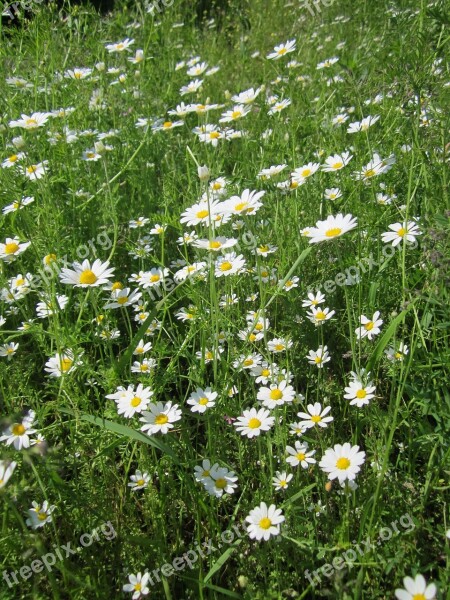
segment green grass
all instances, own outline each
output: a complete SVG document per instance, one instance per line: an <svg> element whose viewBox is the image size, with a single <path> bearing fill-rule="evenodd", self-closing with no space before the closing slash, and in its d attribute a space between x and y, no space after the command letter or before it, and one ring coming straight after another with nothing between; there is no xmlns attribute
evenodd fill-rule
<svg viewBox="0 0 450 600"><path fill-rule="evenodd" d="M18 465L1 492L0 572L17 572L19 584L10 587L1 579L0 599L103 599L132 597L121 591L130 574L158 569L210 542L215 550L168 577L158 575L148 597L174 600L318 598L392 599L406 576L422 575L437 586L437 598L449 598L450 546L449 371L450 208L448 194L448 8L444 2L341 0L312 14L298 2L233 0L209 12L216 22L200 22L191 2L176 1L154 17L139 3L120 4L110 16L100 17L84 7L36 7L31 20L0 31L1 162L16 153L12 139L22 134L25 156L18 166L0 169L0 207L30 195L35 202L1 217L0 244L15 236L32 244L12 262L0 260L0 314L7 320L0 328L0 344L19 343L12 358L0 357L1 432L21 420L27 409L36 411L35 427L47 442L19 451L1 442L0 458ZM217 254L176 242L187 231L212 239L213 227L181 225L180 214L198 201L208 185L197 177L197 165L208 165L212 178L225 177L229 182L225 199L249 189L265 192L258 213L233 218L215 233L238 241L248 272L223 278L213 275ZM129 276L155 267L168 268L173 283L174 261L207 262L203 278L191 279L160 291L140 289L149 316L136 323L134 308L104 309L111 293L98 287L86 290L66 284L42 262L48 254L56 254L58 269L85 258L111 262L115 280L136 290ZM271 410L275 425L254 440L241 436L230 423L247 409L258 406L256 378L236 364L254 351L290 374L298 400ZM177 403L183 415L167 435L141 433L139 415L126 419L106 395L138 383L152 388L152 401ZM218 125L221 113L234 107L231 95L264 85L249 115L228 125L247 135L212 146L201 142L191 129L207 123ZM335 480L330 484L319 463L326 450L347 441L366 453L354 490L347 493ZM242 525L248 513L263 501L282 509L285 520L278 535L266 542L250 540ZM232 470L239 479L234 493L214 498L194 478L194 469L206 458ZM354 158L338 173L317 172L295 190L287 193L276 186L296 168L348 150ZM136 127L137 119L163 120L181 101L224 105L207 116L188 113L179 129L154 132ZM337 239L311 245L299 231L338 213L356 216L359 226ZM79 546L80 536L110 523L89 546L46 569L23 579L18 570L63 545ZM288 431L298 412L317 402L330 407L334 422L296 437ZM369 370L377 396L361 409L343 398L352 371ZM179 89L193 79L175 65L194 56L221 70L204 78L202 91L181 97ZM381 236L393 223L416 220L421 232L414 247L402 243L389 255ZM318 327L308 320L302 301L316 289L323 292L334 317ZM20 114L74 108L34 131L8 127ZM51 378L44 369L48 359L70 348L82 363L64 377ZM368 164L374 153L397 159L389 171L364 183L351 175ZM35 531L24 523L32 501L54 505L53 520ZM318 461L307 469L286 463L286 449L306 440ZM135 347L141 338L153 344L146 356L156 362L150 375L131 373ZM271 322L260 341L252 342L237 335L252 323L245 318L253 309ZM197 387L216 390L216 405L199 416L186 402ZM371 316L379 310L383 321L380 334L371 341L355 336L361 315ZM82 136L86 130L117 133L102 142L113 147L94 163L82 160L83 152L94 147L97 134ZM152 237L152 249L140 259L130 255L156 223L168 225L164 235ZM11 278L30 273L41 281L10 302ZM67 306L46 318L36 317L37 302L67 295ZM314 586L306 576L350 551L358 553L352 564L319 573ZM34 182L24 176L20 167L48 160L48 175ZM307 362L307 354L325 344L332 358L321 370ZM266 59L274 46L295 38L297 50L276 61ZM366 132L347 134L347 125L370 115L381 117ZM267 97L290 98L291 104L278 115L268 115ZM127 484L137 469L151 476L147 488L133 492ZM218 347L217 335L227 336L219 359L208 362L195 355ZM286 491L275 491L272 482L276 470L294 475ZM105 46L133 37L132 52L109 54ZM284 163L288 168L271 180L257 179L259 170ZM74 81L62 75L77 66L94 69L90 77ZM292 341L289 350L274 355L267 345L275 337ZM389 361L386 352L404 342L409 350L403 361ZM77 135L73 142L48 140L66 128ZM254 254L254 245L276 245L277 251L265 257ZM6 84L13 75L33 84L27 91ZM104 108L88 109L94 90L101 90ZM175 314L193 305L196 319L181 321ZM140 47L146 60L135 66L126 60ZM343 191L338 200L323 199L326 187ZM142 230L129 228L130 219L149 218ZM225 294L236 294L236 303L226 308L219 304ZM322 71L316 65L333 56L340 60ZM120 330L118 339L102 339L99 332ZM331 120L346 111L347 123L333 127ZM94 67L100 62L119 69L116 75ZM286 292L284 282L297 275L298 286ZM393 203L381 206L376 195L385 192ZM359 278L342 285L358 266ZM160 326L149 335L145 333L156 318ZM240 231L231 227L239 218L245 223ZM111 84L122 73L128 75L123 83ZM234 541L220 535L234 530ZM261 270L275 274L265 282ZM291 59L301 64L288 70Z"/></svg>

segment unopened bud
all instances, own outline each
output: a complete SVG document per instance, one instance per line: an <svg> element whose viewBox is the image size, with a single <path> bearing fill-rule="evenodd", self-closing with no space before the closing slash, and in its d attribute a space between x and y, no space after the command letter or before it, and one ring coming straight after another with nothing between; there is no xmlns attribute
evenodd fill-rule
<svg viewBox="0 0 450 600"><path fill-rule="evenodd" d="M205 165L198 167L198 176L201 181L206 181L208 180L210 176L210 172L208 167Z"/></svg>

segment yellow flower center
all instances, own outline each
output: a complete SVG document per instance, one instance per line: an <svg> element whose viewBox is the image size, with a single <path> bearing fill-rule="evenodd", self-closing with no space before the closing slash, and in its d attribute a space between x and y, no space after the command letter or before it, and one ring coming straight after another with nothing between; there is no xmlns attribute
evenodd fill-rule
<svg viewBox="0 0 450 600"><path fill-rule="evenodd" d="M142 588L140 583L136 583L134 586L134 590L140 592Z"/></svg>
<svg viewBox="0 0 450 600"><path fill-rule="evenodd" d="M155 417L155 424L159 425L163 425L167 423L168 421L169 420L167 415L163 413L160 414Z"/></svg>
<svg viewBox="0 0 450 600"><path fill-rule="evenodd" d="M46 520L47 516L48 515L44 512L38 512L38 520L42 521Z"/></svg>
<svg viewBox="0 0 450 600"><path fill-rule="evenodd" d="M220 266L220 270L224 272L228 271L232 269L232 263L231 263L228 261L224 261Z"/></svg>
<svg viewBox="0 0 450 600"><path fill-rule="evenodd" d="M304 177L309 177L307 176L311 175L311 169L307 168L305 169L301 172L302 177L303 176Z"/></svg>
<svg viewBox="0 0 450 600"><path fill-rule="evenodd" d="M287 481L285 480L280 480L279 482L279 486L283 488L287 486Z"/></svg>
<svg viewBox="0 0 450 600"><path fill-rule="evenodd" d="M342 457L338 459L336 463L336 467L341 470L347 470L350 465L351 464L349 459L345 457Z"/></svg>
<svg viewBox="0 0 450 600"><path fill-rule="evenodd" d="M171 121L167 121L163 123L163 128L170 128L172 127L172 123Z"/></svg>
<svg viewBox="0 0 450 600"><path fill-rule="evenodd" d="M18 160L18 156L17 155L13 155L11 156L10 156L8 160L10 161L8 162L16 162Z"/></svg>
<svg viewBox="0 0 450 600"><path fill-rule="evenodd" d="M342 230L342 229L337 227L335 228L328 229L325 233L325 236L330 238L338 236L341 234Z"/></svg>
<svg viewBox="0 0 450 600"><path fill-rule="evenodd" d="M117 299L117 303L121 305L126 304L128 301L128 296L122 296Z"/></svg>
<svg viewBox="0 0 450 600"><path fill-rule="evenodd" d="M253 333L251 333L248 338L250 342L255 342L257 338L255 334Z"/></svg>
<svg viewBox="0 0 450 600"><path fill-rule="evenodd" d="M5 244L5 247L4 252L7 254L12 254L16 253L19 249L19 245L18 244L14 242L10 242L10 243Z"/></svg>
<svg viewBox="0 0 450 600"><path fill-rule="evenodd" d="M197 212L196 214L196 218L201 219L208 217L209 211L205 209L202 210Z"/></svg>
<svg viewBox="0 0 450 600"><path fill-rule="evenodd" d="M200 405L204 406L208 404L209 400L207 397L201 397L198 402Z"/></svg>
<svg viewBox="0 0 450 600"><path fill-rule="evenodd" d="M212 131L214 132L210 132L210 134L209 134L211 139L218 139L220 137L220 133L216 131Z"/></svg>
<svg viewBox="0 0 450 600"><path fill-rule="evenodd" d="M367 392L363 389L359 389L361 390L357 390L356 395L357 398L359 399L363 399L367 396Z"/></svg>
<svg viewBox="0 0 450 600"><path fill-rule="evenodd" d="M112 284L112 288L111 288L113 291L121 289L123 289L123 286L121 282L117 281Z"/></svg>
<svg viewBox="0 0 450 600"><path fill-rule="evenodd" d="M241 211L245 209L248 205L248 203L246 202L241 202L235 206L235 210L237 211Z"/></svg>
<svg viewBox="0 0 450 600"><path fill-rule="evenodd" d="M25 426L22 424L14 424L12 428L12 431L13 435L18 436L20 436L24 434L26 430Z"/></svg>
<svg viewBox="0 0 450 600"><path fill-rule="evenodd" d="M296 189L299 185L300 184L296 181L292 181L290 184L290 189Z"/></svg>
<svg viewBox="0 0 450 600"><path fill-rule="evenodd" d="M63 358L61 361L61 363L60 368L62 372L67 372L71 367L73 363L73 362L71 359L67 358Z"/></svg>
<svg viewBox="0 0 450 600"><path fill-rule="evenodd" d="M48 254L50 255L46 255L44 259L44 263L47 265L56 260L57 258L55 254Z"/></svg>
<svg viewBox="0 0 450 600"><path fill-rule="evenodd" d="M154 274L156 275L151 275L150 280L152 282L158 282L160 279L160 275Z"/></svg>
<svg viewBox="0 0 450 600"><path fill-rule="evenodd" d="M26 125L30 126L34 126L38 124L36 120L31 118L26 120Z"/></svg>
<svg viewBox="0 0 450 600"><path fill-rule="evenodd" d="M426 596L424 594L418 593L419 594L415 594L412 596L412 600L426 600Z"/></svg>
<svg viewBox="0 0 450 600"><path fill-rule="evenodd" d="M140 405L142 400L138 397L136 396L134 397L133 397L131 401L131 405L132 407L136 407Z"/></svg>
<svg viewBox="0 0 450 600"><path fill-rule="evenodd" d="M252 429L256 429L260 427L261 425L261 421L258 419L254 417L250 419L248 423L248 428Z"/></svg>
<svg viewBox="0 0 450 600"><path fill-rule="evenodd" d="M296 457L300 462L305 460L306 456L305 454L300 452L296 454Z"/></svg>
<svg viewBox="0 0 450 600"><path fill-rule="evenodd" d="M227 482L225 478L218 478L215 483L215 487L219 489L225 489L227 485Z"/></svg>
<svg viewBox="0 0 450 600"><path fill-rule="evenodd" d="M367 331L371 331L374 327L374 323L371 321L370 321L364 325L364 327Z"/></svg>
<svg viewBox="0 0 450 600"><path fill-rule="evenodd" d="M365 177L368 178L372 177L376 175L376 171L373 169L369 169L364 172Z"/></svg>
<svg viewBox="0 0 450 600"><path fill-rule="evenodd" d="M233 111L231 114L231 118L234 119L236 119L242 116L242 112L240 111Z"/></svg>
<svg viewBox="0 0 450 600"><path fill-rule="evenodd" d="M125 49L123 48L125 47L123 43L120 43L116 45L116 49L119 50Z"/></svg>
<svg viewBox="0 0 450 600"><path fill-rule="evenodd" d="M96 283L98 279L94 272L90 269L86 269L80 274L79 279L79 283L82 284L88 285L92 285Z"/></svg>
<svg viewBox="0 0 450 600"><path fill-rule="evenodd" d="M280 351L284 350L285 348L286 347L282 344L279 343L275 345L275 350Z"/></svg>
<svg viewBox="0 0 450 600"><path fill-rule="evenodd" d="M217 241L212 241L209 243L209 247L212 249L217 249L221 247L222 246L221 242Z"/></svg>
<svg viewBox="0 0 450 600"><path fill-rule="evenodd" d="M278 55L282 55L286 54L287 50L284 46L283 48L279 49L277 52Z"/></svg>
<svg viewBox="0 0 450 600"><path fill-rule="evenodd" d="M260 520L259 525L261 529L267 530L271 527L272 523L271 519L267 518L269 517L265 517Z"/></svg>
<svg viewBox="0 0 450 600"><path fill-rule="evenodd" d="M338 170L336 169L341 169L343 167L343 163L341 162L337 162L332 165L332 168Z"/></svg>
<svg viewBox="0 0 450 600"><path fill-rule="evenodd" d="M275 400L276 401L280 400L283 396L282 391L277 388L271 390L269 396L271 400Z"/></svg>
<svg viewBox="0 0 450 600"><path fill-rule="evenodd" d="M139 479L136 483L136 485L141 486L145 484L145 480L143 479Z"/></svg>
<svg viewBox="0 0 450 600"><path fill-rule="evenodd" d="M311 417L311 421L315 423L319 423L322 419L322 417L318 415L314 415Z"/></svg>
<svg viewBox="0 0 450 600"><path fill-rule="evenodd" d="M315 316L316 320L322 320L326 319L326 314L322 311L318 311Z"/></svg>
<svg viewBox="0 0 450 600"><path fill-rule="evenodd" d="M148 371L149 368L147 364L141 364L140 366L140 370L141 372L145 372Z"/></svg>
<svg viewBox="0 0 450 600"><path fill-rule="evenodd" d="M314 359L314 360L316 364L320 364L322 362L322 358L318 356L317 355Z"/></svg>
<svg viewBox="0 0 450 600"><path fill-rule="evenodd" d="M219 190L223 187L222 186L220 183L216 182L214 184L213 182L212 189L215 191Z"/></svg>
<svg viewBox="0 0 450 600"><path fill-rule="evenodd" d="M402 227L403 228L401 228L397 231L397 235L400 237L404 237L404 236L407 232L407 230L406 229Z"/></svg>

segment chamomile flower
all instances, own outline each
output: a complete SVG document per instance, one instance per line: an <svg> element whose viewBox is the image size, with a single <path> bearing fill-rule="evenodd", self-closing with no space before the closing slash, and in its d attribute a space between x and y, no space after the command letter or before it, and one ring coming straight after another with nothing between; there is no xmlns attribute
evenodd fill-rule
<svg viewBox="0 0 450 600"><path fill-rule="evenodd" d="M345 215L345 216L340 213L335 216L329 215L326 220L317 222L315 228L310 228L309 232L310 244L317 243L330 240L340 236L357 227L357 219L350 214Z"/></svg>
<svg viewBox="0 0 450 600"><path fill-rule="evenodd" d="M395 595L398 600L432 600L436 597L437 589L434 583L428 584L422 574L417 574L414 579L408 576L403 579L404 589L395 589Z"/></svg>
<svg viewBox="0 0 450 600"><path fill-rule="evenodd" d="M0 489L2 489L7 483L14 471L17 465L16 461L7 462L9 461L0 460Z"/></svg>
<svg viewBox="0 0 450 600"><path fill-rule="evenodd" d="M6 206L2 209L3 214L8 214L22 209L26 206L34 202L34 197L23 197L19 200L17 200Z"/></svg>
<svg viewBox="0 0 450 600"><path fill-rule="evenodd" d="M359 445L351 446L349 442L342 444L337 444L332 448L327 449L319 464L320 468L328 475L328 480L333 480L337 478L340 484L348 480L353 481L365 460L365 452L359 450Z"/></svg>
<svg viewBox="0 0 450 600"><path fill-rule="evenodd" d="M400 342L397 349L394 347L389 347L385 352L387 358L391 361L397 361L402 362L409 352L409 348L404 342Z"/></svg>
<svg viewBox="0 0 450 600"><path fill-rule="evenodd" d="M302 300L302 307L316 307L325 301L325 297L323 293L319 291L315 292L317 293L310 292L307 294L307 298Z"/></svg>
<svg viewBox="0 0 450 600"><path fill-rule="evenodd" d="M16 353L18 349L19 345L19 343L11 342L0 346L0 357L4 357L8 359L9 360L13 359L12 358Z"/></svg>
<svg viewBox="0 0 450 600"><path fill-rule="evenodd" d="M289 291L293 289L298 287L299 277L297 276L292 276L291 278L284 282L283 288L285 291Z"/></svg>
<svg viewBox="0 0 450 600"><path fill-rule="evenodd" d="M108 51L110 53L119 53L124 51L128 51L130 50L130 46L134 43L134 39L125 38L123 41L106 45L105 47Z"/></svg>
<svg viewBox="0 0 450 600"><path fill-rule="evenodd" d="M136 361L132 363L131 370L132 373L147 374L151 374L155 368L157 364L155 359L143 359L142 362Z"/></svg>
<svg viewBox="0 0 450 600"><path fill-rule="evenodd" d="M66 350L61 353L57 353L46 362L45 367L45 371L52 377L60 377L71 373L76 370L76 368L82 364L81 360L74 358L74 353L70 350Z"/></svg>
<svg viewBox="0 0 450 600"><path fill-rule="evenodd" d="M0 244L0 259L6 262L12 262L30 246L31 242L25 242L21 243L18 237L12 238L6 238L5 242Z"/></svg>
<svg viewBox="0 0 450 600"><path fill-rule="evenodd" d="M237 255L233 251L232 253L228 253L218 258L215 262L215 276L217 277L228 276L238 274L242 272L245 268L246 262L242 254Z"/></svg>
<svg viewBox="0 0 450 600"><path fill-rule="evenodd" d="M180 411L177 404L172 405L172 401L170 401L164 404L161 402L149 406L150 410L148 411L143 411L140 421L145 424L141 427L141 431L148 432L148 435L152 435L159 432L166 434L174 427L173 423L181 419L181 409Z"/></svg>
<svg viewBox="0 0 450 600"><path fill-rule="evenodd" d="M310 465L315 464L317 461L313 457L316 451L314 450L308 451L308 442L295 441L295 447L287 446L286 448L286 452L288 456L285 461L294 467L301 465L303 469L308 469Z"/></svg>
<svg viewBox="0 0 450 600"><path fill-rule="evenodd" d="M22 172L29 180L34 181L38 180L45 176L47 172L48 161L46 159L40 163L28 165L23 167Z"/></svg>
<svg viewBox="0 0 450 600"><path fill-rule="evenodd" d="M307 413L303 412L296 413L301 420L301 425L305 430L313 427L318 426L322 428L326 428L329 423L333 421L333 417L331 415L327 416L330 411L331 411L331 407L329 406L322 409L322 405L318 402L307 405Z"/></svg>
<svg viewBox="0 0 450 600"><path fill-rule="evenodd" d="M260 199L265 195L265 191L258 192L245 189L240 196L233 196L228 200L223 203L223 210L234 215L254 215L263 205Z"/></svg>
<svg viewBox="0 0 450 600"><path fill-rule="evenodd" d="M146 342L145 343L143 339L141 339L133 352L134 355L142 355L148 352L152 349L152 343L150 342Z"/></svg>
<svg viewBox="0 0 450 600"><path fill-rule="evenodd" d="M205 480L205 488L209 494L219 498L223 496L223 494L233 494L237 486L237 477L233 471L229 471L226 467L214 466L210 472L210 479Z"/></svg>
<svg viewBox="0 0 450 600"><path fill-rule="evenodd" d="M292 347L293 343L291 340L287 340L283 338L275 338L269 341L267 345L268 352L277 353L284 352Z"/></svg>
<svg viewBox="0 0 450 600"><path fill-rule="evenodd" d="M232 110L227 111L223 113L221 119L220 117L219 122L223 123L227 123L235 121L244 117L251 111L251 107L247 105L235 105Z"/></svg>
<svg viewBox="0 0 450 600"><path fill-rule="evenodd" d="M272 479L272 484L276 491L283 490L287 489L290 481L292 480L293 476L292 474L288 474L284 471L282 472L276 471L275 475Z"/></svg>
<svg viewBox="0 0 450 600"><path fill-rule="evenodd" d="M414 221L407 221L409 222L395 223L389 226L390 232L386 232L382 234L381 238L384 243L392 243L392 246L395 247L402 243L412 243L416 242L416 237L421 234L421 232Z"/></svg>
<svg viewBox="0 0 450 600"><path fill-rule="evenodd" d="M332 318L335 313L335 311L325 307L324 308L312 306L308 312L307 311L307 316L309 320L317 326L322 324L326 321Z"/></svg>
<svg viewBox="0 0 450 600"><path fill-rule="evenodd" d="M218 462L212 465L209 459L204 459L201 465L194 468L194 474L196 481L200 482L204 484L211 478L211 471L216 469L219 467Z"/></svg>
<svg viewBox="0 0 450 600"><path fill-rule="evenodd" d="M349 133L356 133L362 131L366 131L379 120L380 116L376 115L374 116L370 116L363 118L361 122L353 122L349 124L347 131Z"/></svg>
<svg viewBox="0 0 450 600"><path fill-rule="evenodd" d="M202 388L197 388L196 391L191 394L186 403L191 406L191 411L194 412L203 413L209 408L215 406L215 401L219 393L212 391L210 387L208 387L203 390Z"/></svg>
<svg viewBox="0 0 450 600"><path fill-rule="evenodd" d="M127 390L122 394L118 400L116 400L118 415L122 414L127 418L132 418L136 413L141 414L148 406L154 393L149 387L145 387L140 383L135 390L133 386L129 386Z"/></svg>
<svg viewBox="0 0 450 600"><path fill-rule="evenodd" d="M238 243L238 240L233 238L227 238L223 236L221 236L208 239L198 239L192 243L193 246L201 249L208 250L212 252L218 252L232 247Z"/></svg>
<svg viewBox="0 0 450 600"><path fill-rule="evenodd" d="M279 45L275 46L273 52L267 55L266 59L278 60L287 54L295 51L296 47L296 41L297 40L293 39Z"/></svg>
<svg viewBox="0 0 450 600"><path fill-rule="evenodd" d="M56 507L56 506L48 504L48 500L43 502L42 506L37 503L38 502L32 501L32 507L28 511L29 518L26 520L26 524L30 527L35 530L43 526L47 523L52 522L52 514Z"/></svg>
<svg viewBox="0 0 450 600"><path fill-rule="evenodd" d="M63 283L85 288L94 287L98 287L107 283L109 279L113 276L114 268L109 268L109 261L102 263L101 259L96 259L91 265L90 261L86 259L82 263L76 262L72 264L73 269L63 268L60 273L60 278Z"/></svg>
<svg viewBox="0 0 450 600"><path fill-rule="evenodd" d="M324 196L324 198L330 200L334 200L339 198L342 197L342 193L340 189L338 188L331 188L329 189L325 189Z"/></svg>
<svg viewBox="0 0 450 600"><path fill-rule="evenodd" d="M302 184L310 177L320 169L320 163L309 162L309 163L300 167L296 169L291 173L291 177L293 181Z"/></svg>
<svg viewBox="0 0 450 600"><path fill-rule="evenodd" d="M151 479L149 474L146 472L142 473L140 470L136 470L135 474L131 475L130 478L131 482L127 484L131 489L132 492L142 489L146 488Z"/></svg>
<svg viewBox="0 0 450 600"><path fill-rule="evenodd" d="M25 153L21 152L19 152L19 153L11 155L4 160L1 165L2 168L10 168L15 166L25 157Z"/></svg>
<svg viewBox="0 0 450 600"><path fill-rule="evenodd" d="M307 357L309 364L315 365L319 368L323 368L324 364L330 361L331 359L327 349L327 345L321 346L316 351L310 350Z"/></svg>
<svg viewBox="0 0 450 600"><path fill-rule="evenodd" d="M367 318L365 315L361 315L360 320L361 326L356 329L355 332L358 339L362 339L366 337L371 340L380 333L381 329L380 328L383 323L383 319L379 319L380 315L380 311L376 311L373 315L371 319Z"/></svg>
<svg viewBox="0 0 450 600"><path fill-rule="evenodd" d="M344 168L350 161L352 157L349 152L345 152L340 155L333 155L325 159L325 163L322 167L322 171L327 172L331 172L340 170Z"/></svg>
<svg viewBox="0 0 450 600"><path fill-rule="evenodd" d="M118 289L113 291L110 301L104 306L104 309L108 309L123 308L134 304L140 300L142 293L137 290L130 291L130 288L124 288L122 289Z"/></svg>
<svg viewBox="0 0 450 600"><path fill-rule="evenodd" d="M31 444L30 436L38 431L33 428L35 412L31 410L22 420L20 423L14 423L5 430L0 438L0 442L5 442L7 446L13 445L16 450L20 450L23 448L29 448Z"/></svg>
<svg viewBox="0 0 450 600"><path fill-rule="evenodd" d="M29 116L25 114L21 114L21 119L17 120L9 121L9 127L12 128L19 127L30 130L36 129L45 125L50 117L51 117L51 113L35 112Z"/></svg>
<svg viewBox="0 0 450 600"><path fill-rule="evenodd" d="M257 394L257 399L261 401L262 405L270 409L272 409L287 403L293 402L295 395L294 388L288 384L286 380L282 380L279 382L270 384L270 387L261 387Z"/></svg>
<svg viewBox="0 0 450 600"><path fill-rule="evenodd" d="M181 215L180 222L189 226L194 226L200 224L209 225L220 212L222 207L219 207L219 200L211 200L210 202L206 201L202 201L193 205L185 210Z"/></svg>
<svg viewBox="0 0 450 600"><path fill-rule="evenodd" d="M290 104L291 106L291 100L288 98L286 98L275 102L270 108L267 113L269 115L274 115L279 113L289 106Z"/></svg>
<svg viewBox="0 0 450 600"><path fill-rule="evenodd" d="M350 405L355 405L359 408L369 404L370 400L374 398L375 394L376 387L369 381L365 383L358 378L354 378L345 389L345 393L344 398L350 400Z"/></svg>
<svg viewBox="0 0 450 600"><path fill-rule="evenodd" d="M147 585L150 579L150 575L147 571L142 575L139 571L136 575L132 574L128 575L129 583L123 585L122 592L132 592L132 600L139 600L143 596L148 595L150 591Z"/></svg>
<svg viewBox="0 0 450 600"><path fill-rule="evenodd" d="M237 431L241 433L241 435L250 438L259 436L261 432L270 430L273 425L275 420L274 417L269 416L270 412L269 410L252 408L247 410L244 410L242 416L239 416L233 424Z"/></svg>
<svg viewBox="0 0 450 600"><path fill-rule="evenodd" d="M250 539L255 539L259 541L263 540L268 541L271 536L277 536L281 534L280 526L285 520L281 509L277 509L273 504L268 507L265 502L261 502L260 505L251 510L245 520L248 524L247 529Z"/></svg>
<svg viewBox="0 0 450 600"><path fill-rule="evenodd" d="M231 100L236 103L243 105L252 104L260 93L262 89L261 87L257 88L258 89L251 88L231 97Z"/></svg>

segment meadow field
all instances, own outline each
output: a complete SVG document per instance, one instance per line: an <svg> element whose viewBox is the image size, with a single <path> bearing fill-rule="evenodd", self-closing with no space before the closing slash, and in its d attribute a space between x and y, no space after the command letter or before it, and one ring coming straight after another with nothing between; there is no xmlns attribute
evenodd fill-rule
<svg viewBox="0 0 450 600"><path fill-rule="evenodd" d="M98 15L92 6L27 0L6 6L0 32L0 524L0 600L92 600L129 599L194 600L370 599L429 600L450 598L450 343L450 206L448 194L450 77L448 59L450 12L445 0L251 0L116 2L112 12Z"/></svg>

